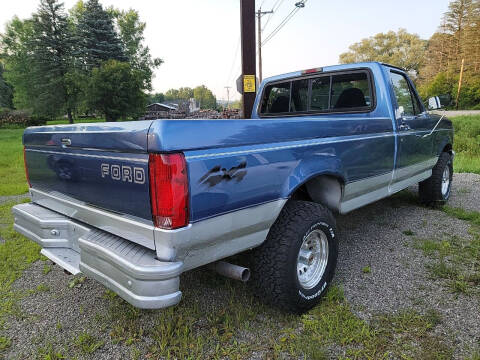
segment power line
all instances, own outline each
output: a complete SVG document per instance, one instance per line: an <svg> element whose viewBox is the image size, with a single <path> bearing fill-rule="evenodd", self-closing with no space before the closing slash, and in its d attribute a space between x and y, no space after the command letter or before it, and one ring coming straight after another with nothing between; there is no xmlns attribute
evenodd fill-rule
<svg viewBox="0 0 480 360"><path fill-rule="evenodd" d="M288 22L301 8L303 8L306 3L309 0L303 0L296 4L295 3L295 7L281 22L267 37L262 43L262 47L264 45L274 37ZM298 4L302 4L303 6L299 6Z"/></svg>
<svg viewBox="0 0 480 360"><path fill-rule="evenodd" d="M262 47L264 45L276 35L283 27L299 10L299 8L294 8L281 22L266 38L262 43Z"/></svg>
<svg viewBox="0 0 480 360"><path fill-rule="evenodd" d="M238 54L240 46L240 38L239 36L235 52L232 63L227 80L227 84L231 82L230 81L232 77L234 69L238 59Z"/></svg>
<svg viewBox="0 0 480 360"><path fill-rule="evenodd" d="M301 0L295 4L295 7L280 23L267 37L261 44L261 46L265 45L269 41L280 31L301 8L303 8L308 0ZM234 75L234 70L241 70L241 64L237 66L237 59L238 53L240 46L240 39L239 37L233 60L228 77L227 84L230 84ZM284 0L276 0L272 8L273 11L276 12L284 2ZM269 16L266 22L261 31L262 33L265 29L270 21L274 13L268 15ZM261 7L265 2L267 0L262 0ZM303 6L299 6L298 4L302 4ZM258 48L257 53L258 55Z"/></svg>
<svg viewBox="0 0 480 360"><path fill-rule="evenodd" d="M227 83L229 84L233 81L232 77L237 73L241 72L241 64L236 65L238 64L237 63L238 58L237 57L240 45L240 37L238 40L237 46L231 68L229 74ZM274 12L278 10L285 0L276 0L272 8ZM270 20L271 20L273 13L269 14L268 13L268 18L262 30L262 34ZM258 48L256 51L256 55L258 55ZM262 4L265 2L264 0ZM263 46L263 41L262 44Z"/></svg>
<svg viewBox="0 0 480 360"><path fill-rule="evenodd" d="M228 74L227 81L226 83L229 84L233 81L232 77L235 76L234 70L238 70L236 71L237 73L240 67L241 69L241 64L237 66L238 57L238 53L240 48L240 43L241 39L239 36L237 43L232 63L230 70ZM284 0L276 0L275 4L272 7L278 9ZM266 0L263 0L260 6L260 9L262 6ZM270 19L272 14L268 14L269 16L267 23ZM258 49L257 52L258 54Z"/></svg>
<svg viewBox="0 0 480 360"><path fill-rule="evenodd" d="M263 34L263 30L264 31L271 20L273 16L273 15L280 7L284 1L285 0L277 0L274 4L272 8L273 13L269 15L261 31L262 31Z"/></svg>

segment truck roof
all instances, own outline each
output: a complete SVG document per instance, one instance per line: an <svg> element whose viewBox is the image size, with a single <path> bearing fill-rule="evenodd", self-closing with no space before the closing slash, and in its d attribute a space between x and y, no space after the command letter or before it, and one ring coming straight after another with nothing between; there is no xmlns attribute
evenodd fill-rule
<svg viewBox="0 0 480 360"><path fill-rule="evenodd" d="M357 68L362 67L366 67L370 68L376 66L385 66L397 69L402 71L406 70L399 67L385 63L377 62L360 62L356 63L340 64L336 65L321 67L317 68L319 72L323 72L336 71L340 70ZM263 79L263 82L267 82L276 81L289 78L296 77L303 75L305 70L301 70L293 72L281 74L271 77Z"/></svg>

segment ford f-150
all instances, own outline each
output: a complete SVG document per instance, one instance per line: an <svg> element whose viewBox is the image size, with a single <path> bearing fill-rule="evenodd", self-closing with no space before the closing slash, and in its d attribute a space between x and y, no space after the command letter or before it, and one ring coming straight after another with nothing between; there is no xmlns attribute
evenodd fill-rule
<svg viewBox="0 0 480 360"><path fill-rule="evenodd" d="M16 230L39 244L44 255L72 274L82 273L100 282L139 308L160 308L176 304L181 300L180 274L208 263L233 277L248 278L247 270L219 260L248 250L252 281L265 300L286 310L299 313L313 307L325 292L332 279L336 265L338 240L334 214L344 214L418 183L420 200L428 204L442 204L449 199L453 169L453 127L447 118L427 112L406 72L390 65L373 62L333 66L290 73L265 79L260 86L251 119L159 120L32 127L25 129L23 139L26 171L32 202L13 207Z"/></svg>

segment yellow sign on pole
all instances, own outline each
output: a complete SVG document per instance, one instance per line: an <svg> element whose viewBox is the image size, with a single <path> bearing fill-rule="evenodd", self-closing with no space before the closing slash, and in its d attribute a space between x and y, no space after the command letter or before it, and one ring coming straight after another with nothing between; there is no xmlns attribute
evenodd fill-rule
<svg viewBox="0 0 480 360"><path fill-rule="evenodd" d="M256 80L254 75L244 75L243 81L243 85L244 93L252 93L256 92Z"/></svg>

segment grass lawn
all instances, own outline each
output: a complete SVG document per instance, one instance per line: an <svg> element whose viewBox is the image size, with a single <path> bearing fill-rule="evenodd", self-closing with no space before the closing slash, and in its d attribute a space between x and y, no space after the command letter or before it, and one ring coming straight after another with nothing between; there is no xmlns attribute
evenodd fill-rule
<svg viewBox="0 0 480 360"><path fill-rule="evenodd" d="M22 194L28 192L28 186L26 182L23 158L23 150L22 139L23 129L0 129L0 196Z"/></svg>
<svg viewBox="0 0 480 360"><path fill-rule="evenodd" d="M454 168L455 172L467 172L480 174L480 118L479 114L474 116L462 116L450 118L453 122L455 130L454 149L456 153L456 157L454 163Z"/></svg>
<svg viewBox="0 0 480 360"><path fill-rule="evenodd" d="M455 235L442 235L436 238L416 239L415 246L423 251L425 255L435 259L434 263L427 266L430 274L433 278L444 279L449 291L453 293L463 293L470 295L476 293L480 295L480 212L467 210L445 206L442 210L451 217L466 221L470 224L469 233L472 237L469 239Z"/></svg>
<svg viewBox="0 0 480 360"><path fill-rule="evenodd" d="M36 243L27 239L13 230L13 215L10 208L17 203L14 202L8 202L0 205L0 237L3 243L0 243L0 337L0 359L2 349L8 346L9 340L2 336L2 331L5 325L6 316L18 313L19 309L16 302L22 297L22 294L12 292L11 285L17 278L21 276L24 270L29 267L31 263L41 259L40 248Z"/></svg>
<svg viewBox="0 0 480 360"><path fill-rule="evenodd" d="M0 196L24 194L28 189L25 178L23 161L22 144L21 140L23 129L0 129ZM461 116L452 118L455 129L455 136L454 149L456 152L456 157L454 165L456 172L468 172L480 174L480 116ZM101 122L105 119L82 119L75 121L78 123ZM54 120L47 123L49 125L66 124L67 120Z"/></svg>

